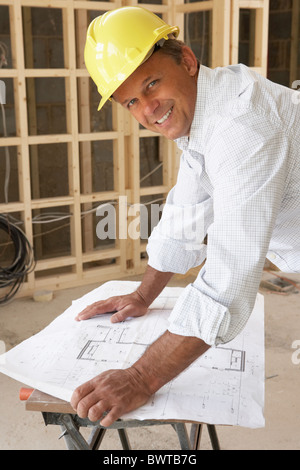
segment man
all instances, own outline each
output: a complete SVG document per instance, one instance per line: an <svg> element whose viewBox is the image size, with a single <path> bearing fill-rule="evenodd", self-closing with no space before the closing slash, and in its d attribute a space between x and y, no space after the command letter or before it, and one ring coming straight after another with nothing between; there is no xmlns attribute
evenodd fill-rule
<svg viewBox="0 0 300 470"><path fill-rule="evenodd" d="M79 416L97 420L107 413L100 423L107 427L124 414L144 404L152 394L176 376L212 346L230 341L242 330L252 311L266 256L285 272L300 272L300 219L299 215L300 141L300 110L297 92L274 84L255 74L245 66L232 66L213 70L200 66L191 49L176 40L178 29L167 25L149 12L137 7L128 7L107 14L95 20L89 28L86 50L86 64L102 95L100 107L111 97L127 109L145 127L176 141L183 153L177 182L169 194L161 220L152 233L148 245L149 264L140 287L132 294L97 302L83 311L76 320L83 320L104 312L116 311L111 318L112 322L122 321L128 317L144 315L150 305L175 273L183 273L207 260L195 282L185 288L170 316L170 327L135 364L125 370L107 371L75 390L71 402ZM141 29L133 42L132 35L135 22ZM207 247L201 243L207 233L208 237ZM138 42L144 33L143 46ZM92 59L90 50L97 50ZM149 38L154 33L154 43ZM119 34L119 42L113 40Z"/></svg>

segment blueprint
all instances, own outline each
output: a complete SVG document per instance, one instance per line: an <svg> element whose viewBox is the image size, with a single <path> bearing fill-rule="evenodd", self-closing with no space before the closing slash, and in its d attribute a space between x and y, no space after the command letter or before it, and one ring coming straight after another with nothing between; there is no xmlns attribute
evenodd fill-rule
<svg viewBox="0 0 300 470"><path fill-rule="evenodd" d="M131 281L110 281L73 302L71 306L42 331L0 356L0 372L9 376L22 383L69 402L76 387L106 370L126 368L135 362L150 344L158 338L168 327L168 318L183 288L166 287L150 307L149 312L143 317L128 319L121 323L114 324L110 322L110 314L100 315L88 320L79 322L75 320L76 315L91 303L115 295L133 292L139 284ZM220 346L211 348L187 369L153 395L146 405L122 417L138 419L170 419L240 426L255 428L264 426L264 307L263 296L258 294L253 312L243 332L231 342Z"/></svg>

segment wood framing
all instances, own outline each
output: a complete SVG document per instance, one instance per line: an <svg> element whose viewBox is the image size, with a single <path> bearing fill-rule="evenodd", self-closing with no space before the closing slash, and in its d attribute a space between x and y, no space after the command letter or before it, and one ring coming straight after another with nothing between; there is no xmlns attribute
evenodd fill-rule
<svg viewBox="0 0 300 470"><path fill-rule="evenodd" d="M266 76L267 72L268 35L269 11L269 0L231 0L231 52L230 63L238 63L239 38L240 12L241 9L249 9L255 11L255 22L254 45L254 69L263 76Z"/></svg>
<svg viewBox="0 0 300 470"><path fill-rule="evenodd" d="M29 275L19 295L29 295L35 290L46 288L54 290L89 283L118 278L143 272L147 262L144 256L146 240L128 237L128 226L133 219L137 222L139 215L134 209L143 197L150 196L155 200L158 194L164 197L175 183L178 169L179 155L176 145L140 127L128 113L114 103L112 105L112 130L100 131L91 131L89 91L91 80L84 66L83 51L89 11L105 11L127 5L139 4L134 0L99 1L79 0L0 0L0 5L9 8L12 68L0 69L0 79L12 79L14 83L14 93L16 128L16 135L0 139L0 147L18 147L19 201L0 204L0 213L20 213L24 224L24 230L31 244L37 247L37 231L33 231L33 212L60 207L68 207L70 215L70 254L47 259L39 259L35 270ZM262 74L266 74L268 22L268 0L214 0L186 3L182 0L162 0L161 4L140 4L147 9L160 14L166 22L179 25L181 32L180 38L184 40L184 15L207 11L211 12L211 62L210 67L221 66L236 62L238 56L239 10L243 8L256 9L255 42L255 68ZM24 36L30 35L30 10L23 7L60 9L62 14L64 54L64 68L33 68L33 49L23 47ZM38 172L38 159L34 152L30 153L30 147L44 144L65 144L67 149L68 167L68 195L49 198L41 198L38 190L32 190L35 183L30 165L35 165ZM60 78L65 82L66 131L59 134L38 135L33 129L37 122L34 99L33 81L39 78ZM91 145L99 141L111 141L113 150L113 172L114 188L109 191L93 191ZM140 187L140 139L159 137L162 168L162 183L156 186ZM118 237L112 245L96 250L93 245L94 229L92 211L97 206L111 201L116 202L117 228ZM69 268L64 274L59 270Z"/></svg>

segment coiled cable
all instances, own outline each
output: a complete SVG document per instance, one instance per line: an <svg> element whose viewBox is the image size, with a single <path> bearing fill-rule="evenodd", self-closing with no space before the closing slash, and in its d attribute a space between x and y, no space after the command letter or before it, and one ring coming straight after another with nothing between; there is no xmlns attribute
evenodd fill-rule
<svg viewBox="0 0 300 470"><path fill-rule="evenodd" d="M0 214L0 229L7 233L14 247L14 255L10 265L6 266L0 266L0 289L4 289L4 294L0 298L0 304L7 303L18 291L25 280L27 275L32 272L36 264L33 249L30 244L29 241L23 231L16 225L10 221L8 215Z"/></svg>

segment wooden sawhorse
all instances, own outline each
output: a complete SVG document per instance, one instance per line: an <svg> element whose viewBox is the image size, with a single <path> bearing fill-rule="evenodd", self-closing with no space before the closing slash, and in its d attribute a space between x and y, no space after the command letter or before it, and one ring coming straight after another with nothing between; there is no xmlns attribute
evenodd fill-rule
<svg viewBox="0 0 300 470"><path fill-rule="evenodd" d="M73 409L69 403L41 392L37 390L33 390L26 402L26 410L31 411L38 411L42 413L46 425L58 425L61 429L61 435L64 439L68 450L98 450L100 446L107 429L117 429L123 450L131 450L127 429L132 428L157 425L171 425L177 433L181 450L195 450L199 449L201 437L201 433L204 425L203 423L191 423L191 431L188 433L185 422L168 420L164 421L152 420L118 420L108 428L104 428L97 422L92 422L87 418L83 419L74 413ZM214 425L207 424L207 426L213 450L220 450L220 447L216 430ZM87 440L80 433L80 427L86 427L91 428L91 432Z"/></svg>

